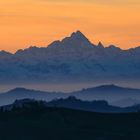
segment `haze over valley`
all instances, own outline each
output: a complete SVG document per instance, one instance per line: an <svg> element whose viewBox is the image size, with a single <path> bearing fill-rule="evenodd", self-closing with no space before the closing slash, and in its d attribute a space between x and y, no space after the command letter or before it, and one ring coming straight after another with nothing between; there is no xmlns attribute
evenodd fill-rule
<svg viewBox="0 0 140 140"><path fill-rule="evenodd" d="M1 0L0 3L0 140L140 140L140 26L140 0L72 0Z"/></svg>

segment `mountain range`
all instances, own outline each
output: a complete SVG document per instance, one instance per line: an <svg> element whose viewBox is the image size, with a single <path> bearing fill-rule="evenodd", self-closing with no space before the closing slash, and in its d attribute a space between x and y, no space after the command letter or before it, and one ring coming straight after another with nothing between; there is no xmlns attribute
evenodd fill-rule
<svg viewBox="0 0 140 140"><path fill-rule="evenodd" d="M41 83L39 82L48 83L59 83L82 82L91 82L102 81L109 82L113 83L113 81L122 81L126 82L127 81L134 82L138 83L140 76L140 47L138 47L126 50L123 50L113 45L106 47L100 42L96 45L92 44L86 37L84 34L79 31L72 33L70 37L67 37L60 41L55 41L49 45L45 47L40 47L32 46L26 49L22 50L22 49L13 54L5 51L0 51L0 83Z"/></svg>
<svg viewBox="0 0 140 140"><path fill-rule="evenodd" d="M7 92L3 93L0 94L0 106L5 105L13 103L15 100L19 100L27 98L30 99L40 100L47 101L51 101L55 99L58 99L63 98L63 99L73 96L84 101L85 101L104 100L108 102L109 102L109 104L122 107L132 106L136 104L140 104L140 89L136 89L121 87L114 85L104 85L100 86L91 88L83 89L81 90L68 93L58 92L50 92L33 90L22 88L16 88Z"/></svg>

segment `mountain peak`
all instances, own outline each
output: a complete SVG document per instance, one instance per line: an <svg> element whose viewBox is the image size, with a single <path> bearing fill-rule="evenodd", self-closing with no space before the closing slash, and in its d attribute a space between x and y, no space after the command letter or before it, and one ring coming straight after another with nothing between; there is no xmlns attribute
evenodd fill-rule
<svg viewBox="0 0 140 140"><path fill-rule="evenodd" d="M86 38L86 37L82 32L78 30L78 31L72 33L71 36L71 37L75 37L78 38L76 37L80 38L78 37Z"/></svg>
<svg viewBox="0 0 140 140"><path fill-rule="evenodd" d="M72 33L70 37L69 38L73 40L81 41L84 42L82 41L86 42L90 43L90 42L87 38L82 32L78 30L78 31Z"/></svg>
<svg viewBox="0 0 140 140"><path fill-rule="evenodd" d="M92 48L93 46L93 45L86 37L82 32L78 30L78 31L72 33L70 37L68 37L64 38L61 42L63 46L67 46L71 48L71 47L78 48L76 47L81 48Z"/></svg>
<svg viewBox="0 0 140 140"><path fill-rule="evenodd" d="M104 46L100 41L97 46L99 48L104 48Z"/></svg>

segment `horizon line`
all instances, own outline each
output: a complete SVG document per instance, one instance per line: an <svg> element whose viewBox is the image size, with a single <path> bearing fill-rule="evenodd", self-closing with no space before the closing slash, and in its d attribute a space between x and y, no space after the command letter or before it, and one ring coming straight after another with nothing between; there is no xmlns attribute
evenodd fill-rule
<svg viewBox="0 0 140 140"><path fill-rule="evenodd" d="M100 41L98 41L98 44L93 44L92 41L91 41L86 37L84 33L79 30L75 30L77 31L71 33L70 35L66 36L61 39L59 39L52 41L45 46L32 45L28 45L30 46L25 48L20 48L13 52L12 51L4 50L5 49L0 50L0 52L4 52L9 53L13 55L17 53L17 52L21 50L22 51L29 49L34 47L42 49L40 48L48 48L49 45L56 41L60 41L60 42L64 39L68 37L71 37L72 35L73 34L79 32L85 36L90 42L91 43L96 46L98 46L99 43L104 44ZM139 48L140 46L140 45L135 47L132 47L124 49L120 47L118 47L118 46L114 44L111 44L107 46L103 45L104 48L107 48L111 46L116 46L114 47L118 48L123 51L127 51L133 49Z"/></svg>

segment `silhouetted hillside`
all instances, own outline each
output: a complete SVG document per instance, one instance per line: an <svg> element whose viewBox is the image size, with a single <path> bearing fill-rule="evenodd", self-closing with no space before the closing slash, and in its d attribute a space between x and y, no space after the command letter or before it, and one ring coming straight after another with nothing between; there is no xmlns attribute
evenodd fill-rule
<svg viewBox="0 0 140 140"><path fill-rule="evenodd" d="M47 140L89 140L93 139L94 140L140 140L140 134L139 132L140 128L140 113L120 114L107 114L93 113L82 111L78 111L69 109L50 107L45 108L43 102L28 102L28 106L24 106L21 108L14 107L11 111L7 112L3 112L1 108L0 113L0 138L3 140L38 140L42 139Z"/></svg>
<svg viewBox="0 0 140 140"><path fill-rule="evenodd" d="M121 107L123 108L119 107L113 106L107 103L109 102L105 101L83 101L74 97L71 96L65 99L57 99L47 103L47 106L54 107L61 107L73 109L86 111L97 112L104 113L102 112L111 113L119 113L123 112L121 113L132 112L138 112L140 109L140 105L136 105L127 107Z"/></svg>
<svg viewBox="0 0 140 140"><path fill-rule="evenodd" d="M40 105L42 105L47 108L48 107L63 108L79 110L87 111L92 112L109 113L121 113L138 112L140 109L140 105L136 105L128 107L118 107L107 104L109 103L105 101L83 101L74 97L71 96L65 99L56 99L52 101L48 102L42 101L33 100L29 99L17 100L12 104L4 106L2 106L3 110L7 111L11 111L12 109L16 107L17 108L28 107L30 108L32 104L37 103Z"/></svg>

